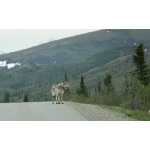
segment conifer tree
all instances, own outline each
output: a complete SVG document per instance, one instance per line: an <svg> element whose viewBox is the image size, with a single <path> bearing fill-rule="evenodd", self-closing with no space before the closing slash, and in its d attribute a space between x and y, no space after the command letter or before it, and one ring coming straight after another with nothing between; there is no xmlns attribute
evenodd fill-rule
<svg viewBox="0 0 150 150"><path fill-rule="evenodd" d="M10 96L8 92L6 91L5 90L4 101L6 103L8 103L10 99Z"/></svg>
<svg viewBox="0 0 150 150"><path fill-rule="evenodd" d="M101 82L99 80L98 86L98 90L100 93L101 89Z"/></svg>
<svg viewBox="0 0 150 150"><path fill-rule="evenodd" d="M7 103L7 92L5 91L4 99L4 103Z"/></svg>
<svg viewBox="0 0 150 150"><path fill-rule="evenodd" d="M28 102L28 98L26 93L24 97L24 102Z"/></svg>
<svg viewBox="0 0 150 150"><path fill-rule="evenodd" d="M10 100L10 95L7 91L7 96L6 94L7 98L7 102L11 101Z"/></svg>
<svg viewBox="0 0 150 150"><path fill-rule="evenodd" d="M113 90L112 77L113 76L109 73L106 73L105 79L104 80L104 84L109 92L112 92Z"/></svg>
<svg viewBox="0 0 150 150"><path fill-rule="evenodd" d="M97 92L97 88L95 88L95 95Z"/></svg>
<svg viewBox="0 0 150 150"><path fill-rule="evenodd" d="M66 73L65 74L65 81L68 82L68 77Z"/></svg>
<svg viewBox="0 0 150 150"><path fill-rule="evenodd" d="M79 90L77 86L76 91L76 93L79 94Z"/></svg>
<svg viewBox="0 0 150 150"><path fill-rule="evenodd" d="M65 82L68 82L68 77L66 73L65 74L65 78L64 76ZM70 90L69 87L66 91L66 95L70 95Z"/></svg>
<svg viewBox="0 0 150 150"><path fill-rule="evenodd" d="M79 94L82 95L87 96L88 98L88 93L87 88L84 81L84 77L82 75L81 78L79 90Z"/></svg>
<svg viewBox="0 0 150 150"><path fill-rule="evenodd" d="M135 75L136 73L137 77L141 83L142 84L146 86L150 83L150 70L149 70L147 65L145 61L144 51L143 46L143 44L140 44L135 51L135 54L133 56L133 62L136 66Z"/></svg>

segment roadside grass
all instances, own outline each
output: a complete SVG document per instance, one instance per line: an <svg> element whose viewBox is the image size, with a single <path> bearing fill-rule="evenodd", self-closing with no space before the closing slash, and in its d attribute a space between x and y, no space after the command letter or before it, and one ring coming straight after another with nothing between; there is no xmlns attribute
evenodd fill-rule
<svg viewBox="0 0 150 150"><path fill-rule="evenodd" d="M134 110L126 109L121 107L115 106L105 106L108 108L112 110L120 112L128 116L136 119L140 121L150 121L150 113L149 113L146 111Z"/></svg>
<svg viewBox="0 0 150 150"><path fill-rule="evenodd" d="M97 103L93 103L93 101L89 98L83 96L73 95L74 96L69 96L66 100L66 101L70 101L79 103L90 104L98 105L104 108L108 108L108 109L122 113L129 117L135 118L136 119L140 121L150 121L150 113L148 113L148 111L135 110L127 109L122 107L116 106L110 106L102 104Z"/></svg>
<svg viewBox="0 0 150 150"><path fill-rule="evenodd" d="M71 95L67 97L66 95L65 99L66 101L70 101L80 103L91 104L91 99L87 97L83 96L75 95Z"/></svg>

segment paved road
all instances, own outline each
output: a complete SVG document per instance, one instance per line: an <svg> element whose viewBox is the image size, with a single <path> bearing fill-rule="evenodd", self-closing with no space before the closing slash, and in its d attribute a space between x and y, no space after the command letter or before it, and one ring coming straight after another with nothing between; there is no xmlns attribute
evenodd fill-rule
<svg viewBox="0 0 150 150"><path fill-rule="evenodd" d="M71 107L65 104L61 105L52 104L52 102L29 102L27 103L0 103L0 121L86 121L86 118L77 111Z"/></svg>

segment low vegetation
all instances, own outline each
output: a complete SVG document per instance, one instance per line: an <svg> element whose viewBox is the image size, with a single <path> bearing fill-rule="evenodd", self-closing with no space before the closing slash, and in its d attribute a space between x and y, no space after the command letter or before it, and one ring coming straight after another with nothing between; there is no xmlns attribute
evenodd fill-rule
<svg viewBox="0 0 150 150"><path fill-rule="evenodd" d="M95 88L95 93L91 95L88 96L88 97L84 95L84 91L82 94L77 91L77 96L73 96L68 98L71 100L77 102L94 104L107 106L111 109L119 111L126 114L128 116L134 117L135 118L139 120L150 120L150 115L148 112L150 108L150 93L149 95L150 87L150 72L148 68L148 66L145 61L143 46L141 43L137 48L135 53L133 56L133 62L134 62L136 66L136 70L127 75L124 76L124 83L123 81L121 86L119 84L115 86L112 81L112 76L110 73L106 73L105 77L104 78L104 84L102 88L100 83L99 82L98 87ZM83 77L81 78L80 89L83 87L86 89L84 81ZM84 83L84 86L81 86L81 83ZM115 87L120 87L122 88L117 88Z"/></svg>
<svg viewBox="0 0 150 150"><path fill-rule="evenodd" d="M136 110L121 108L123 107L113 106L104 106L112 110L117 111L123 113L128 116L131 117L132 117L140 121L150 121L150 113L147 111Z"/></svg>

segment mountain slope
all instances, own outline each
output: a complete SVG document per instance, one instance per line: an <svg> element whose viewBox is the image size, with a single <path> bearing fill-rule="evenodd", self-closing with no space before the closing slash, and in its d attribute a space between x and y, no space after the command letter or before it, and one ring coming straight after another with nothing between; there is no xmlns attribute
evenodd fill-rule
<svg viewBox="0 0 150 150"><path fill-rule="evenodd" d="M150 48L150 44L148 39L150 39L150 30L102 30L90 33L55 41L28 49L17 52L6 54L0 57L0 61L8 60L8 62L19 62L23 64L9 70L5 68L0 68L0 101L2 101L6 89L11 92L12 101L21 101L25 93L29 94L30 100L33 101L38 101L45 100L48 96L50 99L50 92L51 84L62 82L64 79L64 73L67 73L69 79L71 91L75 91L77 86L79 85L81 75L84 75L87 85L90 90L94 89L97 84L99 80L103 81L103 78L106 72L111 72L116 81L118 80L121 81L124 74L132 70L132 62L131 58L136 48L135 42L137 44L142 42L147 50L147 59L150 65L150 59L148 59Z"/></svg>
<svg viewBox="0 0 150 150"><path fill-rule="evenodd" d="M64 64L80 62L80 61L85 60L98 52L101 52L110 49L126 46L132 46L136 43L137 44L143 42L144 45L150 45L150 30L115 30L111 29L113 30L101 30L72 37L54 41L27 49L12 53L7 54L2 57L1 55L0 58L1 61L8 60L8 62L19 62L23 64L34 63L47 64L51 64L55 62L57 62L57 64Z"/></svg>
<svg viewBox="0 0 150 150"><path fill-rule="evenodd" d="M135 48L136 47L125 46L127 47L121 47L114 49L103 51L104 52L99 52L85 60L77 63L72 63L63 65L51 64L41 64L31 63L26 65L18 66L10 70L6 70L2 72L1 71L1 75L0 82L1 82L0 87L4 87L19 88L29 85L44 83L49 82L58 82L62 81L64 76L64 72L66 72L69 78L72 79L78 78L81 74L86 72L90 70L91 69L102 66L121 57L132 54Z"/></svg>

